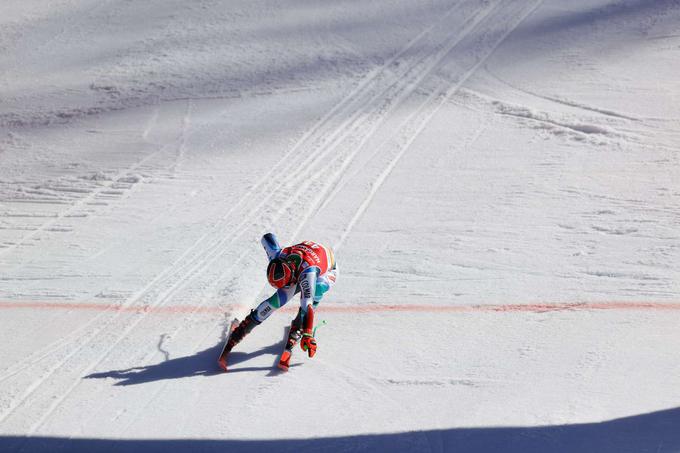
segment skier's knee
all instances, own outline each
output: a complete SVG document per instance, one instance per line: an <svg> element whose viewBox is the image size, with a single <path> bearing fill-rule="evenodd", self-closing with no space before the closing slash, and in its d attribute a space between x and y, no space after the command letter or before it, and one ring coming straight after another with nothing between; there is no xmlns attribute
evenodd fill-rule
<svg viewBox="0 0 680 453"><path fill-rule="evenodd" d="M258 317L258 313L257 309L251 309L249 316L252 320L254 323L254 325L257 325L261 324L263 320L262 319Z"/></svg>
<svg viewBox="0 0 680 453"><path fill-rule="evenodd" d="M276 309L266 301L262 302L257 308L253 310L253 319L260 323L266 320Z"/></svg>
<svg viewBox="0 0 680 453"><path fill-rule="evenodd" d="M260 303L256 309L255 317L259 322L263 322L265 320L277 309L284 305L287 300L287 297L285 293L280 295L281 291L280 290L269 298Z"/></svg>

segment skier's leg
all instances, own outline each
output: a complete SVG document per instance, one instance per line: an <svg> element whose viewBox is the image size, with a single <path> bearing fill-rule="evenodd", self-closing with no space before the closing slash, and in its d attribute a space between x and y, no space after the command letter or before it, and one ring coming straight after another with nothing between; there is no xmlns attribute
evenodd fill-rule
<svg viewBox="0 0 680 453"><path fill-rule="evenodd" d="M286 349L291 350L297 343L300 339L302 335L302 310L298 308L298 312L295 318L292 320L289 332Z"/></svg>
<svg viewBox="0 0 680 453"><path fill-rule="evenodd" d="M284 305L294 294L295 288L290 289L280 289L273 295L269 298L265 300L249 313L234 331L231 336L227 348L228 352L258 325L268 318L274 311Z"/></svg>
<svg viewBox="0 0 680 453"><path fill-rule="evenodd" d="M259 323L264 321L277 309L284 306L295 294L295 286L290 288L282 288L278 290L270 297L259 304L255 311L255 317Z"/></svg>
<svg viewBox="0 0 680 453"><path fill-rule="evenodd" d="M240 323L237 327L232 333L229 339L226 350L228 352L232 350L240 341L258 325L262 323L255 318L255 310L253 309Z"/></svg>

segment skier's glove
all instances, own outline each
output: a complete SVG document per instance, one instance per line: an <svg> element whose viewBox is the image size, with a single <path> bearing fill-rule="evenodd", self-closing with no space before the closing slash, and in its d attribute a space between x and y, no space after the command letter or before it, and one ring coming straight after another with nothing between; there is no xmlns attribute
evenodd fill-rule
<svg viewBox="0 0 680 453"><path fill-rule="evenodd" d="M302 350L307 352L310 358L314 356L316 352L317 346L316 340L311 334L307 333L303 333L303 336L300 345Z"/></svg>

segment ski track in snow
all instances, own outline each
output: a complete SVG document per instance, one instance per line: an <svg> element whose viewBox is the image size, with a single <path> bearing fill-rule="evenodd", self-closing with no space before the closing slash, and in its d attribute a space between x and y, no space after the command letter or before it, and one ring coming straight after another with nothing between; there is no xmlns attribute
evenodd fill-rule
<svg viewBox="0 0 680 453"><path fill-rule="evenodd" d="M354 107L355 114L349 117L353 122L348 125L347 122L341 123L334 133L321 132L321 137L327 140L337 139L331 143L324 141L318 148L324 151L316 153L317 157L311 162L299 162L292 158L287 159L286 166L291 169L305 165L312 168L318 162L324 163L328 155L336 152L336 161L344 157L339 150L349 155L330 180L333 181L341 177L346 166L361 148L362 142L374 132L391 110L381 106L395 106L413 92L415 89L443 58L486 18L489 13L499 7L499 3L491 3L481 11L475 10L472 16L462 15L462 17L472 17L471 21L460 33L458 38L449 43L424 65L420 61L427 61L427 56L421 60L415 58L416 64L411 69L416 69L414 78L410 78L410 71L396 78L388 78L385 90L381 84L369 90L367 94L361 93L359 107ZM191 258L186 252L178 261L195 264L186 271L186 264L180 267L177 274L171 273L168 279L154 279L148 286L128 300L122 307L127 307L151 292L154 284L159 283L162 288L171 287L145 306L152 308L160 306L191 281L194 275L200 275L203 269L211 267L220 256L220 247L230 246L240 235L232 234L230 242L223 239L216 241L212 238ZM64 361L60 362L32 386L0 416L0 422L10 415L44 382L58 369L64 366L67 361L102 333L110 325L114 325L117 315L112 319L107 321L84 341L78 341L78 347L65 357ZM520 22L525 17L538 6L537 2L527 13L520 8L516 9L523 13L518 20L500 34L501 38L494 42L485 57L480 58L469 71L461 76L458 85L443 96L438 92L430 98L440 97L440 106L467 78ZM107 341L108 346L98 359L85 368L81 375L89 375L123 339L127 337L146 316L142 315L129 325L112 341ZM80 383L78 378L54 401L43 415L29 430L30 434L36 432L49 417ZM374 188L360 208L355 218L351 220L342 240L346 237L347 233L361 214L377 189L396 163L400 155L399 153L396 159L392 161L385 172L379 176ZM268 193L289 193L289 188L298 187L296 194L300 194L307 190L312 179L301 175L300 179L289 181L285 190L269 189ZM187 112L182 122L183 126L179 137L173 147L179 149L178 161L181 157L183 149L186 145L186 128L189 123L188 116L192 105L187 102ZM320 194L298 227L298 232L329 190L318 189L314 191ZM225 273L227 275L247 257L249 252L245 251ZM234 230L239 232L255 215L244 219ZM276 217L282 217L289 208L289 205L283 204ZM133 171L153 156L152 154L126 171ZM382 107L374 114L375 119L365 111L376 106ZM421 122L420 129L437 110L433 110ZM315 155L302 149L298 156ZM346 136L351 145L340 148ZM260 209L268 203L265 197L256 209ZM414 139L418 132L409 131L408 135ZM230 210L222 219L234 216ZM404 53L413 45L409 44L398 56ZM214 230L220 233L222 225L218 225ZM192 248L198 247L198 243L206 240L202 238ZM408 142L402 149L402 154L408 147ZM325 172L321 170L315 173L321 175ZM294 195L288 199L297 199L298 197ZM78 206L74 206L67 211L72 211ZM388 63L393 65L396 59ZM90 195L87 199L91 199L95 195ZM276 224L275 217L271 224ZM263 182L270 179L264 177ZM406 65L399 64L399 68ZM324 183L328 184L328 177ZM291 236L296 237L297 232Z"/></svg>
<svg viewBox="0 0 680 453"><path fill-rule="evenodd" d="M411 118L407 120L403 126L397 129L399 131L395 138L391 140L397 144L389 144L398 149L394 157L385 169L372 183L370 192L348 224L335 247L339 249L356 223L363 214L373 198L404 154L443 104L448 101L465 82L486 60L503 41L521 22L540 6L543 1L539 1L525 11L521 8L516 8L508 14L498 15L505 18L509 17L513 19L510 26L501 32L501 37L488 48L483 56L466 72L460 75L455 75L451 78L456 82L451 86L445 86L434 91L423 106L415 111ZM515 13L519 11L519 18L513 17L511 13Z"/></svg>
<svg viewBox="0 0 680 453"><path fill-rule="evenodd" d="M128 307L147 294L153 291L155 285L164 288L171 287L152 302L144 305L153 308L157 307L165 300L169 300L175 292L189 282L193 275L200 274L201 270L210 267L220 256L221 247L230 246L239 236L238 232L253 218L257 218L254 214L267 205L270 200L265 198L252 210L247 202L242 205L251 212L251 217L243 217L235 213L233 209L226 213L221 220L233 217L244 219L233 230L238 233L231 235L229 241L222 237L221 232L225 226L218 223L214 229L215 235L223 239L202 237L176 261L186 263L176 269L177 273L168 272L169 277L160 276L151 281L149 285L130 298L122 307ZM367 93L359 92L359 106L350 105L356 113L349 118L353 120L360 120L358 126L371 127L363 125L368 124L363 108L371 108L377 104L376 98L382 96L385 102L391 103L393 98L405 89L401 87L415 89L413 83L403 82L398 77L390 79L385 83L389 86L385 90L383 85L371 86ZM307 140L312 143L320 138L325 139L317 148L327 150L318 157L311 164L321 161L335 149L327 143L338 135L344 139L347 130L355 133L349 138L356 138L357 134L348 126L346 121L336 128L334 134L322 129L313 139ZM89 365L81 374L85 375L90 374L93 369L106 358L107 354L143 320L143 315L134 322L128 325L123 331L113 342L106 342L110 345L98 360ZM35 385L31 386L20 398L18 402L11 404L9 410L0 415L0 422L8 416L18 407L44 382L58 369L65 365L58 361L55 367ZM54 401L45 414L28 432L34 433L48 417L73 390L78 384L80 380L76 380L59 398ZM69 359L99 335L105 328L114 323L118 314L113 319L109 320L92 335L87 337L86 341L77 341L79 345L74 351L67 355L65 360ZM288 158L286 162L286 168L276 167L279 171L300 167L302 163L292 158ZM298 193L302 192L307 186L298 181L306 176L301 174L298 179L291 182L287 187L298 187ZM416 73L421 79L430 71L434 65L430 65ZM300 147L296 146L299 156L314 155ZM171 147L183 147L182 142L186 133L183 129L177 144ZM286 211L287 205L283 204L277 215L281 217ZM203 243L207 243L193 257L189 255ZM128 171L132 171L154 155L152 155L132 167ZM238 265L241 259L248 255L246 251L227 272ZM263 190L271 194L277 191L273 188ZM402 54L411 47L411 43L399 54ZM390 88L397 91L396 95L391 93ZM266 177L262 181L269 181L274 179ZM365 134L370 135L371 129L367 133L359 130ZM286 197L294 200L296 196ZM189 271L184 269L189 266ZM68 211L74 210L75 206ZM451 49L447 48L446 53ZM187 124L186 120L182 123ZM287 191L278 191L284 193Z"/></svg>
<svg viewBox="0 0 680 453"><path fill-rule="evenodd" d="M111 347L106 350L100 361L89 367L82 373L86 375L89 374L101 363L109 352L115 348L119 341L128 336L131 330L138 324L141 318L138 321L130 325L119 337L113 344ZM73 390L78 385L79 381L76 381L67 391L62 397L58 399L41 419L31 428L30 433L37 431L44 421ZM324 156L331 153L335 148L332 146L325 145L326 151L321 154L315 161L323 161ZM297 186L298 190L297 193L302 193L307 186L299 181L293 181L293 183L288 185L293 187ZM241 260L248 256L248 252L244 252L239 258L231 267L227 269L227 273L240 264ZM292 169L300 166L302 164L298 164L292 160L294 159L288 159L288 166ZM205 267L209 267L215 259L207 259L203 258L200 262L203 262ZM369 101L363 106L366 107L373 106L375 102L375 97L369 97ZM399 79L394 84L400 91L403 90ZM343 124L336 130L344 132L344 130L349 128ZM425 68L425 74L420 76L421 78L432 70L432 66ZM304 225L309 216L306 216L300 224L300 229ZM385 100L391 102L392 95L391 93L386 96ZM280 217L285 213L286 209L281 209L278 213ZM332 134L324 134L323 137L335 137L336 133ZM413 84L411 84L406 86L412 90L415 88ZM243 224L247 224L247 221L243 221L237 228L238 229ZM266 204L264 201L257 207L259 208ZM157 393L151 396L151 400L156 397ZM368 135L375 129L370 128ZM306 153L304 151L300 153L303 157ZM269 190L269 193L275 193L275 190ZM350 136L351 139L356 139L356 136ZM340 171L335 174L339 176L341 173ZM297 196L293 196L292 199L297 199ZM236 236L232 236L232 241L233 241ZM300 179L305 178L302 174ZM317 174L321 174L323 172L317 172ZM295 237L296 233L291 236ZM358 145L355 149L359 149ZM276 222L272 222L272 224L276 224ZM450 48L445 51L450 51ZM383 93L378 94L383 96ZM319 202L317 201L313 206ZM355 110L360 111L360 109Z"/></svg>
<svg viewBox="0 0 680 453"><path fill-rule="evenodd" d="M251 287L262 263L253 260L252 240L271 228L287 242L298 240L317 224L319 215L341 205L342 212L325 234L337 253L374 240L359 226L381 215L368 216L419 141L450 106L468 110L482 120L455 145L461 155L480 143L499 116L526 130L548 131L554 140L572 139L586 146L649 146L650 116L535 91L499 75L489 61L514 32L536 13L546 0L507 2L499 0L470 0L446 4L432 22L422 25L341 96L322 116L308 126L250 186L240 188L235 203L211 209L213 223L188 240L143 283L121 283L121 287L101 288L97 296L115 303L76 301L48 285L44 269L23 287L56 301L29 300L18 290L0 305L1 313L94 313L73 329L45 343L0 371L0 381L6 389L0 397L0 425L25 437L8 445L14 451L33 451L40 448L40 435L52 435L68 413L79 408L106 417L101 431L121 439L143 433L144 421L178 400L178 379L166 378L140 391L124 385L131 401L114 401L121 394L107 391L112 376L145 371L145 366L98 374L113 363L172 361L179 350L199 351L212 346L216 329L203 327L205 318L224 313L226 321L248 308L266 288ZM605 322L620 336L660 323L660 333L677 311L676 282L655 270L674 259L678 238L670 224L664 229L664 220L678 217L671 198L680 196L667 181L659 183L670 201L665 205L647 206L646 194L613 196L559 182L556 193L565 200L590 200L598 210L582 225L560 223L563 234L583 234L585 248L624 239L635 243L619 267L620 255L603 256L604 265L565 270L565 275L582 275L584 280L573 283L574 300L587 299L589 281L613 280L610 301L587 300L582 302L518 303L475 305L457 302L455 293L445 305L417 303L447 291L407 289L409 274L441 286L440 278L427 269L438 257L415 257L429 252L416 241L404 267L390 268L396 256L387 256L368 276L387 276L377 292L369 282L366 288L389 300L396 292L408 297L391 306L376 299L325 305L347 332L329 332L329 344L353 332L369 332L378 344L375 362L386 369L366 369L366 357L345 365L321 354L311 366L249 380L247 371L265 369L238 365L234 373L211 389L199 390L208 380L192 381L194 396L199 401L216 388L243 387L245 392L230 393L225 407L241 407L243 421L254 420L271 403L287 405L280 387L299 391L294 376L319 378L310 391L322 394L325 386L338 393L338 427L323 426L318 436L347 431L345 413L352 405L373 409L377 400L400 425L364 425L377 432L407 431L412 445L427 445L430 451L452 451L441 431L424 432L412 417L423 409L411 402L433 395L431 413L448 414L441 406L449 397L475 408L465 422L474 427L500 418L483 405L513 405L516 395L502 390L509 384L524 388L535 357L550 357L554 339L572 338L568 320L580 313L587 333L597 337L595 318L612 314ZM59 267L59 257L41 257L38 248L69 235L77 239L106 208L129 209L151 181L171 187L191 186L194 139L216 132L202 108L206 99L178 92L174 102L151 105L135 133L144 144L137 156L118 159L116 169L94 174L90 180L68 174L47 181L0 173L0 235L0 263L15 266L8 282L21 280L20 271L40 260ZM518 263L503 260L503 253L535 239L509 235L515 242L496 252L497 261L488 255L451 258L444 264L472 280L483 273L512 273L522 279L548 275L553 269L541 270L540 256ZM599 378L599 367L617 347L612 333L582 355L577 346L565 353L565 363L574 363L574 387ZM444 332L463 331L461 338L449 339L455 354L445 346L441 366L417 355L410 342L390 344L393 327L419 334L414 342L424 348L441 341L435 333L442 316L457 315ZM42 43L41 53L82 33L106 6L113 19L123 6L101 1L66 17L52 43ZM517 362L516 380L489 370L468 319L509 342L489 348ZM599 408L584 409L586 396L568 395L569 409L556 404L558 412L547 422L581 420L580 411L597 420L614 418ZM649 236L642 224L608 222L604 216L618 213L601 209L601 203L652 217L667 237ZM510 101L465 85L482 71L514 94ZM638 350L648 359L673 364L673 353L652 348L664 341L661 333ZM191 411L175 416L175 437L195 437ZM560 115L517 101L516 95L553 103ZM117 88L106 84L103 62L93 90L113 97ZM81 426L68 427L65 436L82 436L97 421L82 419ZM519 326L536 345L524 346L514 324L527 312L532 318ZM223 427L214 435L234 439L247 435L237 427ZM558 328L551 339L529 332L543 323ZM381 348L398 350L399 365L387 364ZM426 428L445 431L449 420L432 418ZM480 216L480 238L489 231L503 232L503 225L484 225ZM10 134L5 142L18 149L24 145L20 134ZM361 287L364 276L354 272L341 277ZM647 294L661 299L632 301L649 283ZM399 323L378 315L413 314ZM526 423L547 424L527 410ZM88 258L96 263L111 250L106 248ZM26 154L44 152L27 141ZM466 372L451 374L461 363L471 366ZM394 236L383 234L377 251ZM538 369L536 379L541 383L548 371ZM461 169L472 157L459 155ZM473 229L458 241L472 241ZM640 408L651 408L656 400L638 404ZM659 142L666 155L675 148ZM548 395L537 406L554 404ZM587 121L585 113L605 120ZM640 285L627 292L627 281ZM147 334L156 342L140 343ZM110 403L120 405L114 417ZM314 406L324 399L315 397L309 403ZM345 352L337 345L338 361ZM172 315L159 322L157 314ZM14 116L3 111L2 121ZM357 422L372 412L356 415Z"/></svg>

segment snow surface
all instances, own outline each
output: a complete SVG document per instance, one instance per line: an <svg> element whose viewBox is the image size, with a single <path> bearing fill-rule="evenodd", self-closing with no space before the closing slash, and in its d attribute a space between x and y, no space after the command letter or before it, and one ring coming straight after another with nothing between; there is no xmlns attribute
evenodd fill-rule
<svg viewBox="0 0 680 453"><path fill-rule="evenodd" d="M3 0L0 4L0 444L1 452L73 451L576 452L680 452L680 2L668 0L367 0L363 1L77 0ZM309 239L334 246L342 275L320 307L319 354L310 361L298 349L287 374L274 367L296 304L295 300L252 332L230 357L231 372L219 373L215 361L228 323L268 296L259 237L272 230L286 243Z"/></svg>

